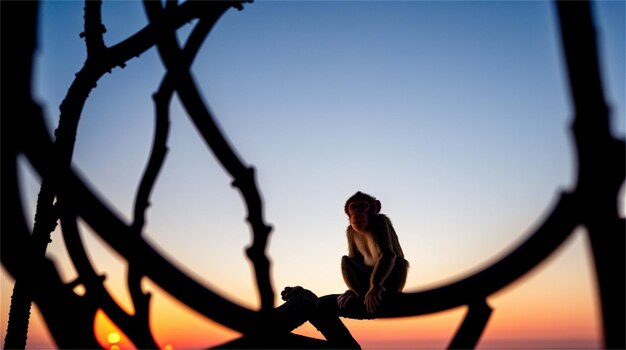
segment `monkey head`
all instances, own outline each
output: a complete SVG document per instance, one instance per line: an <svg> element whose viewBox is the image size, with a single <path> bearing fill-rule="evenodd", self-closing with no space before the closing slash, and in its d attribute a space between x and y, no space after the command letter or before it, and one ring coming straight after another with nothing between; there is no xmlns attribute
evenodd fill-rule
<svg viewBox="0 0 626 350"><path fill-rule="evenodd" d="M375 198L369 195L359 191L350 197L346 202L344 208L345 213L349 216L350 224L353 229L358 232L364 232L368 227L371 218L380 213L381 207L381 202Z"/></svg>

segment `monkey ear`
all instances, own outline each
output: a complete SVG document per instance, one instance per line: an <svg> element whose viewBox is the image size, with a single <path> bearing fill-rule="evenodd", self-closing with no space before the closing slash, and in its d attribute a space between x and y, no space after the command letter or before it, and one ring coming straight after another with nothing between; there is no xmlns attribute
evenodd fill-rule
<svg viewBox="0 0 626 350"><path fill-rule="evenodd" d="M380 213L382 204L381 204L380 200L375 200L374 203L374 212L375 214L379 214Z"/></svg>

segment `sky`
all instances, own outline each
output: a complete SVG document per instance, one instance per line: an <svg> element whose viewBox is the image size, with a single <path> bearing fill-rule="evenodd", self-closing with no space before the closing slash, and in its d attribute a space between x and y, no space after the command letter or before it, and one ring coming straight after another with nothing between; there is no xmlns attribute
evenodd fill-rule
<svg viewBox="0 0 626 350"><path fill-rule="evenodd" d="M242 11L231 9L221 17L193 63L193 74L219 126L243 161L255 169L268 223L273 227L267 251L272 262L271 273L277 300L283 287L301 285L319 295L342 293L346 288L338 265L346 251L344 201L359 189L382 200L382 211L391 218L410 266L405 292L415 292L439 286L484 268L528 237L553 206L562 192L573 189L575 164L571 126L572 112L554 4L546 1L284 1L257 0ZM144 237L175 264L209 288L248 308L259 308L251 265L243 251L252 241L243 200L175 98L172 108L169 152L152 197ZM154 114L152 98L165 72L154 48L103 77L90 95L81 118L72 164L124 220L131 222L135 191L150 153ZM549 348L599 347L601 335L593 270L585 231L580 227L551 257L531 273L487 299L494 311L478 348L513 346ZM44 108L51 135L58 122L59 106L86 57L82 33L83 3L78 1L44 1L41 6L39 49L36 57L34 94ZM399 319L364 321L344 320L363 348L445 347L463 318L464 307L432 315ZM593 6L606 99L611 108L613 133L625 138L625 2L621 1L594 1ZM204 348L236 338L240 334L203 318L179 303L146 278L142 287L153 294L151 325L158 344L165 348ZM107 274L106 286L125 308L133 310L125 284L125 262L81 222L83 239L98 272ZM147 23L140 1L103 1L104 42L110 46L133 34ZM40 180L24 158L19 165L23 198L31 223ZM57 228L47 252L68 282L76 276ZM55 346L34 307L27 348L47 348ZM2 268L0 324L4 343L13 278ZM101 313L93 323L102 346L132 347L125 339L106 338L115 331ZM309 324L297 329L298 333L321 338ZM626 201L623 188L619 200L622 217ZM183 41L192 22L178 32Z"/></svg>

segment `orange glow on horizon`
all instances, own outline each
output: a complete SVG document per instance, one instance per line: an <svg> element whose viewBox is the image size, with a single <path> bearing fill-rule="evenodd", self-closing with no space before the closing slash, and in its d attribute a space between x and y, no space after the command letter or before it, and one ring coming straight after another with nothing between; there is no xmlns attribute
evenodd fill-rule
<svg viewBox="0 0 626 350"><path fill-rule="evenodd" d="M586 236L578 232L558 251L547 261L522 279L492 296L487 300L493 312L477 348L529 347L536 348L600 348L602 341L601 324L592 261L586 251ZM341 319L364 349L395 348L399 349L420 348L445 348L465 316L466 309L462 307L441 313L400 319L362 320ZM146 279L143 287L152 294L150 318L150 326L159 348L168 350L192 348L209 348L236 339L241 335L195 312ZM135 348L123 332L114 325L102 310L98 310L94 322L94 332L99 343L104 349L122 350ZM29 334L29 343L34 348L55 348L54 344L48 333L35 304ZM293 332L322 340L322 335L308 322ZM5 288L10 291L12 281L3 276L7 282ZM421 287L416 284L412 289L419 291Z"/></svg>
<svg viewBox="0 0 626 350"><path fill-rule="evenodd" d="M150 324L157 344L165 350L179 349L184 348L205 348L218 346L238 338L242 335L222 325L199 314L165 292L157 285L146 279L144 282L144 288L152 293L152 308L150 316Z"/></svg>

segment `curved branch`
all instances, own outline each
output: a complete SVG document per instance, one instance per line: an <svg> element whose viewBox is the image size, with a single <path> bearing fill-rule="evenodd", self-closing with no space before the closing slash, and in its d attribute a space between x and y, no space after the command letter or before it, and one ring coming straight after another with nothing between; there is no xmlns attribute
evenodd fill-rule
<svg viewBox="0 0 626 350"><path fill-rule="evenodd" d="M256 323L262 321L256 313L229 301L215 292L204 287L177 268L160 255L157 251L144 240L132 234L131 228L127 226L100 201L99 201L74 172L70 180L73 190L73 196L72 200L76 203L81 203L78 212L111 247L120 254L131 264L135 264L151 279L170 294L198 312L230 328L245 333L254 331Z"/></svg>
<svg viewBox="0 0 626 350"><path fill-rule="evenodd" d="M153 146L149 160L139 186L135 202L134 218L131 228L133 234L140 235L144 227L146 212L149 205L149 198L165 159L167 152L167 142L169 130L169 105L174 92L173 78L168 73L163 80L157 92L153 96L155 107L155 129ZM141 288L141 279L144 273L133 264L129 264L128 279L129 290L136 310L135 316L142 315L147 325L149 311L148 306L149 295L144 294ZM191 64L203 41L196 38L204 38L212 26L197 25L190 35L188 43L183 51L187 64ZM148 344L134 343L143 348L154 348L156 344ZM175 11L177 5L169 1L168 11ZM147 329L148 335L151 330Z"/></svg>
<svg viewBox="0 0 626 350"><path fill-rule="evenodd" d="M580 220L587 228L594 259L602 313L605 347L610 348L626 348L626 340L624 332L626 325L626 304L624 296L626 292L626 269L625 238L626 226L623 218L619 217L617 206L618 193L626 177L626 147L623 140L618 140L611 135L609 109L605 101L597 53L596 32L593 24L590 1L569 2L556 1L559 16L562 41L575 115L573 128L578 155L577 159L579 166L576 191L580 196L583 204Z"/></svg>
<svg viewBox="0 0 626 350"><path fill-rule="evenodd" d="M169 131L169 105L174 92L174 84L172 75L169 72L164 78L158 90L153 96L155 107L155 129L152 152L145 170L136 195L134 214L133 226L139 233L143 228L145 221L145 213L150 204L149 198L161 168L162 168L168 150L167 143ZM202 42L212 27L213 23L206 21L200 21L194 28L190 35L187 43L182 51L183 58L185 65L190 66L195 58L197 53L201 46ZM168 8L168 12L175 11L178 9L178 5L172 5ZM169 1L168 4L174 4Z"/></svg>
<svg viewBox="0 0 626 350"><path fill-rule="evenodd" d="M217 293L205 287L187 275L164 258L142 238L132 234L131 228L99 199L71 168L67 183L67 194L66 203L73 205L78 215L115 251L131 264L135 264L144 271L146 275L171 295L204 316L242 333L253 334L258 330L258 324L268 324L269 320L258 313L233 303ZM49 172L48 155L52 144L43 120L35 115L28 114L22 118L15 132L23 142L24 152L35 170L44 177ZM2 256L3 263L9 257Z"/></svg>
<svg viewBox="0 0 626 350"><path fill-rule="evenodd" d="M487 304L486 300L481 300L474 303L470 303L465 317L456 334L450 343L447 349L474 349L480 338L486 326L492 312L492 308Z"/></svg>
<svg viewBox="0 0 626 350"><path fill-rule="evenodd" d="M252 227L254 239L253 243L246 251L254 266L258 289L261 300L261 310L269 312L274 306L274 293L270 276L270 263L265 251L271 227L264 223L262 208L262 203L255 180L253 169L246 167L235 153L215 123L212 115L206 107L189 72L189 66L182 60L175 34L167 19L167 13L163 11L159 3L151 1L144 1L146 11L152 23L156 23L161 30L157 46L165 65L174 78L177 92L183 105L207 144L224 167L234 179L233 185L239 188L248 209L248 215L247 220ZM218 17L233 4L229 2L221 3L205 2L207 8L211 8L214 12L206 19L211 26Z"/></svg>
<svg viewBox="0 0 626 350"><path fill-rule="evenodd" d="M62 207L61 218L62 230L67 249L73 264L78 272L79 278L74 283L84 285L86 290L85 298L89 298L91 303L95 305L100 305L105 314L130 338L134 345L141 349L157 349L158 347L149 327L150 323L147 310L141 310L142 305L148 305L148 300L138 301L136 296L132 296L135 307L135 314L131 315L124 311L112 297L103 284L104 276L97 275L85 251L76 222L75 210L66 206ZM142 294L140 299L149 299L149 297ZM90 321L95 318L95 309Z"/></svg>

